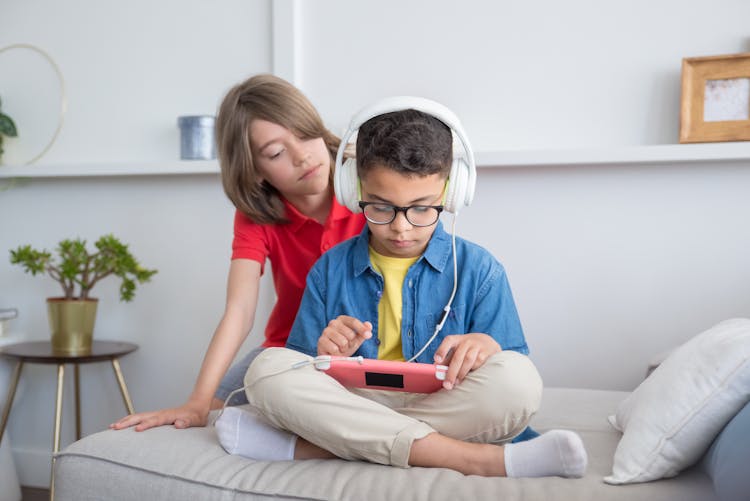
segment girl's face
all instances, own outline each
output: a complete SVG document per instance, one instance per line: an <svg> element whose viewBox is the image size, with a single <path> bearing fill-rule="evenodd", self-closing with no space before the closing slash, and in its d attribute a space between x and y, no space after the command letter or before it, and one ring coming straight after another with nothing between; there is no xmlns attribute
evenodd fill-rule
<svg viewBox="0 0 750 501"><path fill-rule="evenodd" d="M262 119L254 119L250 125L250 140L254 163L263 179L267 181L287 198L302 195L312 195L325 192L328 188L331 165L330 155L323 138L301 139L285 127Z"/></svg>

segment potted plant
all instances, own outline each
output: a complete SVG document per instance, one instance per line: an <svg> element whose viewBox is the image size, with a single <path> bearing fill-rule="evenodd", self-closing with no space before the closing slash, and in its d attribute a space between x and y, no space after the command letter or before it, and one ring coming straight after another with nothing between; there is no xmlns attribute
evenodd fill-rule
<svg viewBox="0 0 750 501"><path fill-rule="evenodd" d="M90 352L98 299L90 297L91 290L101 280L111 275L121 278L119 291L121 301L131 301L135 295L136 283L148 282L157 271L143 268L129 250L127 246L114 236L110 234L100 237L95 243L96 251L90 253L86 246L86 241L79 238L62 240L58 245L55 257L50 251L33 249L29 244L10 251L10 261L23 267L25 272L33 274L45 273L62 286L64 296L47 299L49 321L52 337L52 346L55 351L66 353L83 353Z"/></svg>
<svg viewBox="0 0 750 501"><path fill-rule="evenodd" d="M0 110L0 162L2 159L3 151L3 143L4 137L17 137L17 130L15 124L11 118ZM2 104L0 100L0 109Z"/></svg>

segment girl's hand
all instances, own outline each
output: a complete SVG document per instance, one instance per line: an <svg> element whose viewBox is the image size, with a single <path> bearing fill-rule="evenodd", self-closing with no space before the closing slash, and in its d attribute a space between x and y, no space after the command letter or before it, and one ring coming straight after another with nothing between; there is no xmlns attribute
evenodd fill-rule
<svg viewBox="0 0 750 501"><path fill-rule="evenodd" d="M462 381L469 372L482 366L490 356L501 351L500 345L489 335L480 333L473 333L461 335L451 335L445 337L435 353L434 360L436 364L449 365L443 387L449 390Z"/></svg>
<svg viewBox="0 0 750 501"><path fill-rule="evenodd" d="M353 317L342 315L330 321L328 325L323 331L318 341L317 348L318 355L345 356L347 357L353 355L364 341L372 337L372 324L369 322L362 322Z"/></svg>
<svg viewBox="0 0 750 501"><path fill-rule="evenodd" d="M208 419L208 409L203 409L189 403L179 407L150 412L146 412L129 415L110 425L110 429L118 430L130 427L135 425L135 431L143 431L153 427L165 425L173 424L175 428L182 429L194 426L206 426Z"/></svg>

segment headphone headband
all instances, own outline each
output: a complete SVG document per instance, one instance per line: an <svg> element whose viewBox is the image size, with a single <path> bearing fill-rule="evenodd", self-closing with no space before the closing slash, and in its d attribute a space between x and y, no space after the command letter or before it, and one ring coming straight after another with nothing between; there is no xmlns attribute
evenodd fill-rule
<svg viewBox="0 0 750 501"><path fill-rule="evenodd" d="M358 209L350 191L352 182L356 181L356 172L345 172L343 156L347 145L362 124L375 117L388 113L413 109L427 114L439 120L451 129L454 147L458 139L462 149L462 153L453 152L453 165L465 164L464 172L460 173L461 179L450 180L457 185L458 200L451 196L447 209L451 212L456 212L462 206L468 206L473 198L476 179L476 171L474 155L469 141L457 116L444 105L425 98L406 96L395 96L383 99L359 111L352 119L347 130L342 137L340 145L336 155L334 177L334 189L339 202L356 212ZM455 173L453 168L451 176L456 177Z"/></svg>

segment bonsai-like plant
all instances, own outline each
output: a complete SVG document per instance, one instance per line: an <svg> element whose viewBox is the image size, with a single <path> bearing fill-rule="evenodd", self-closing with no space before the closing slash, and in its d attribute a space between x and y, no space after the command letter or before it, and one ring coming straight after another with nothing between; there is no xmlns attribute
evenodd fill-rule
<svg viewBox="0 0 750 501"><path fill-rule="evenodd" d="M17 137L17 130L15 124L11 118L0 110L0 159L2 158L3 152L3 141L5 136L10 137ZM2 104L0 100L0 109Z"/></svg>
<svg viewBox="0 0 750 501"><path fill-rule="evenodd" d="M57 256L53 258L52 253L45 250L39 251L26 244L10 251L10 261L23 267L26 272L34 275L45 272L62 286L65 299L88 299L92 288L101 280L113 274L121 279L120 296L121 301L129 301L133 299L137 283L148 282L157 271L143 268L129 251L127 246L111 234L100 237L95 243L97 251L90 254L86 247L86 241L79 238L62 240L57 246Z"/></svg>

